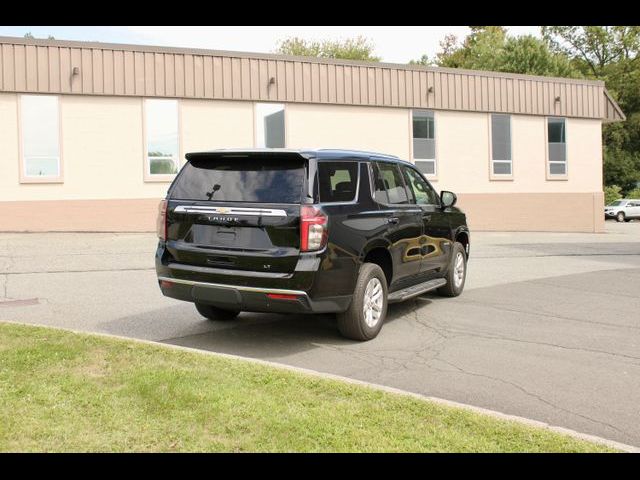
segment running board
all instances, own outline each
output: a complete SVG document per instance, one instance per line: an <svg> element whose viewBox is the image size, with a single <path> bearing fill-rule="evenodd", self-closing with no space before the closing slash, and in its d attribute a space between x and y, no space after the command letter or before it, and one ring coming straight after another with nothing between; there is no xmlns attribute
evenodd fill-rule
<svg viewBox="0 0 640 480"><path fill-rule="evenodd" d="M394 303L403 301L409 299L440 287L446 285L447 281L443 278L440 278L427 281L401 290L391 293L388 297L388 303Z"/></svg>

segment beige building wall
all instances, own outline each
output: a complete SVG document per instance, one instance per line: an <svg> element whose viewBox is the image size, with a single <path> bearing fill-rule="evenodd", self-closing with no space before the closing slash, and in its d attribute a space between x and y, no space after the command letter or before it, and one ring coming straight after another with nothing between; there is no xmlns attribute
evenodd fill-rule
<svg viewBox="0 0 640 480"><path fill-rule="evenodd" d="M407 109L390 108L301 104L287 104L285 108L286 124L286 142L288 148L335 148L364 150L400 156L400 158L408 159L410 155L411 125L409 121Z"/></svg>
<svg viewBox="0 0 640 480"><path fill-rule="evenodd" d="M158 202L165 194L170 182L144 182L143 98L59 95L62 128L61 149L65 182L57 184L19 184L19 162L18 93L0 93L0 143L3 152L0 161L0 231L73 230L144 231L153 230ZM466 211L471 228L477 230L514 230L603 231L603 220L601 120L567 118L568 176L566 180L548 180L546 174L546 117L512 115L513 180L490 180L490 116L486 113L436 110L435 114L437 170L433 183L437 190L451 190L459 194L460 206ZM328 105L297 103L285 105L286 146L290 148L350 148L391 154L411 160L412 136L411 109L402 108ZM181 156L186 152L219 148L248 148L254 146L254 106L253 102L181 99L179 103L180 144Z"/></svg>
<svg viewBox="0 0 640 480"><path fill-rule="evenodd" d="M26 231L56 230L147 231L153 229L158 201L165 195L170 182L144 181L143 98L138 98L59 95L61 123L61 152L64 175L63 183L19 183L19 161L18 94L0 94L0 143L3 153L0 162L0 231ZM253 105L247 102L180 100L181 157L188 151L230 147L253 147ZM123 215L123 205L127 213Z"/></svg>

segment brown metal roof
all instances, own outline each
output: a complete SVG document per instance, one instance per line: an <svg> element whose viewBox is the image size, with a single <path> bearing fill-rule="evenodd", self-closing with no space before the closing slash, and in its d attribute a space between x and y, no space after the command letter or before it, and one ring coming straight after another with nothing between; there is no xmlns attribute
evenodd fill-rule
<svg viewBox="0 0 640 480"><path fill-rule="evenodd" d="M0 37L0 91L17 92L167 97L379 106L565 116L619 121L625 118L619 107L607 92L602 81L535 76L433 67L254 53L104 43Z"/></svg>

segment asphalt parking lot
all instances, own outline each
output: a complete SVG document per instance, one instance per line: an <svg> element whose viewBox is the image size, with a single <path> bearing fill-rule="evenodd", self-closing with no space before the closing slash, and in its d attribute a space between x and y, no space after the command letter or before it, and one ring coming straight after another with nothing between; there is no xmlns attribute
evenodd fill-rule
<svg viewBox="0 0 640 480"><path fill-rule="evenodd" d="M378 338L363 344L341 339L331 316L288 316L244 313L233 323L211 323L199 317L192 305L165 298L159 292L153 268L155 234L0 234L0 320L22 322L121 335L264 359L359 379L535 419L640 447L640 240L640 222L623 223L607 222L606 234L517 233L473 232L467 286L462 296L450 300L430 294L390 307L388 320Z"/></svg>

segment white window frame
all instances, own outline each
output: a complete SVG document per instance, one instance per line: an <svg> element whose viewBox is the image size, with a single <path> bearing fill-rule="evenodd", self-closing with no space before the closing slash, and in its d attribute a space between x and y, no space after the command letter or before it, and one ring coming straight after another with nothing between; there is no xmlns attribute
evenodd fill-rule
<svg viewBox="0 0 640 480"><path fill-rule="evenodd" d="M489 144L489 172L490 180L513 180L514 176L513 141L513 119L511 114L491 113L488 116ZM510 160L494 160L493 155L493 124L492 119L493 115L509 116L509 136ZM510 163L510 174L502 174L494 173L494 163Z"/></svg>
<svg viewBox="0 0 640 480"><path fill-rule="evenodd" d="M287 127L288 123L287 118L287 108L285 103L275 102L254 102L253 107L253 114L254 148L267 148L264 136L264 130L258 126L258 106L261 105L281 106L284 113L283 115L284 119L283 131L284 139L284 148L287 148L288 140L288 134ZM260 132L262 132L262 139L260 142Z"/></svg>
<svg viewBox="0 0 640 480"><path fill-rule="evenodd" d="M569 171L568 140L568 120L566 117L550 116L545 118L544 126L545 132L545 147L546 169L546 180L568 180ZM553 161L549 159L549 147L550 143L548 137L549 119L562 119L564 122L564 133L565 139L564 143L565 157L565 161ZM565 164L565 174L551 174L551 164Z"/></svg>
<svg viewBox="0 0 640 480"><path fill-rule="evenodd" d="M149 101L175 101L177 113L177 137L178 147L177 170L179 172L184 163L183 160L184 155L182 149L183 145L182 138L182 103L180 99L164 98L155 98L142 98L141 107L143 123L143 152L144 156L143 163L143 178L145 182L172 182L175 178L177 174L151 174L150 169L150 164L148 152L148 140L147 111L146 104ZM155 157L158 158L171 158L169 157Z"/></svg>
<svg viewBox="0 0 640 480"><path fill-rule="evenodd" d="M59 95L19 94L17 101L18 133L19 163L19 183L64 183L64 172L62 140L62 128L61 99ZM37 176L27 175L27 159L25 155L24 140L24 124L23 126L24 116L22 110L22 99L25 97L49 97L56 98L58 122L57 121L58 138L57 175Z"/></svg>
<svg viewBox="0 0 640 480"><path fill-rule="evenodd" d="M438 173L438 152L437 129L436 113L434 110L426 109L410 109L409 111L410 145L411 159L418 170L430 181L437 181ZM413 118L414 112L430 112L433 116L433 125L434 133L433 131L434 149L434 158L416 158L414 150L413 123ZM432 162L434 173L426 173L422 171L416 162Z"/></svg>

